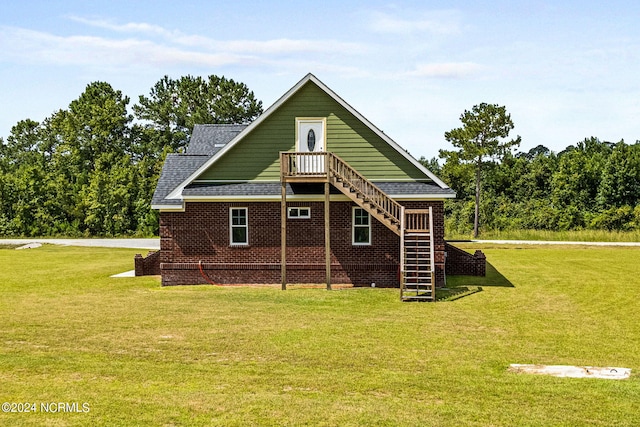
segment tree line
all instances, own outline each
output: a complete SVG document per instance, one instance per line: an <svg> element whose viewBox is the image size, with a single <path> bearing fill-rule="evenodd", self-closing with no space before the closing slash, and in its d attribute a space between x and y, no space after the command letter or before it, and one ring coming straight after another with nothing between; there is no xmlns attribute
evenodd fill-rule
<svg viewBox="0 0 640 427"><path fill-rule="evenodd" d="M149 96L140 96L137 104L132 106L133 114L129 112L130 99L106 82L95 82L88 85L83 93L66 108L55 112L41 122L25 119L13 126L6 140L0 139L0 236L149 236L158 234L158 214L149 206L166 154L182 150L189 138L194 123L248 123L262 112L262 104L245 85L223 77L213 76L206 78L189 76L173 79L165 76L151 88Z"/></svg>
<svg viewBox="0 0 640 427"><path fill-rule="evenodd" d="M189 76L173 79L165 76L152 87L148 96L140 95L136 104L130 106L130 99L104 81L91 83L77 99L40 122L28 119L18 122L5 140L0 139L0 236L145 236L158 235L158 215L150 203L166 154L183 150L196 123L249 123L262 113L262 105L244 83L213 75L205 78ZM612 143L590 137L556 154L542 145L525 152L517 151L521 138L507 139L514 125L504 106L480 104L460 115L463 126L445 133L445 138L452 143L454 150L441 150L440 157L421 161L456 191L457 199L445 203L445 221L448 232L468 235L486 230L532 229L555 230L595 229L640 230L640 144Z"/></svg>
<svg viewBox="0 0 640 427"><path fill-rule="evenodd" d="M640 230L640 141L628 145L623 140L616 143L602 141L595 137L589 137L556 154L541 144L527 152L507 150L496 160L487 162L482 170L482 184L483 196L479 204L481 230L513 230L530 229L558 231L588 229L600 229L625 231ZM440 154L447 160L441 166L436 158L423 162L429 167L456 191L458 200L445 202L446 227L449 232L467 235L472 235L475 204L474 165L444 152Z"/></svg>

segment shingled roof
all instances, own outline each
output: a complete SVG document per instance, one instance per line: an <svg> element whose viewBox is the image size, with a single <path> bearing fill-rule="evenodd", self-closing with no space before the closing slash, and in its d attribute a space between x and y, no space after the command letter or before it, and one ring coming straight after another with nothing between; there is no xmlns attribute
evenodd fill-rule
<svg viewBox="0 0 640 427"><path fill-rule="evenodd" d="M190 155L206 155L211 156L217 152L249 125L244 124L198 124L194 126L191 138L186 150L185 154Z"/></svg>
<svg viewBox="0 0 640 427"><path fill-rule="evenodd" d="M152 206L154 209L182 207L182 199L166 199L167 195L173 190L192 173L208 160L210 156L206 155L196 155L176 154L172 153L167 155L152 200Z"/></svg>
<svg viewBox="0 0 640 427"><path fill-rule="evenodd" d="M169 154L166 159L156 189L152 198L152 207L157 208L182 208L182 199L167 199L168 194L200 167L230 141L246 128L247 124L199 124L194 126L190 141L184 154Z"/></svg>
<svg viewBox="0 0 640 427"><path fill-rule="evenodd" d="M208 197L225 197L241 195L246 196L257 196L279 198L281 194L281 184L277 182L247 182L243 183L202 183L192 184L184 188L182 195L191 198ZM376 186L391 197L402 197L419 196L425 198L448 197L454 192L450 189L444 189L433 183L423 182L373 182ZM323 185L313 184L287 183L287 195L304 194L323 194ZM332 188L331 194L341 194L338 190Z"/></svg>

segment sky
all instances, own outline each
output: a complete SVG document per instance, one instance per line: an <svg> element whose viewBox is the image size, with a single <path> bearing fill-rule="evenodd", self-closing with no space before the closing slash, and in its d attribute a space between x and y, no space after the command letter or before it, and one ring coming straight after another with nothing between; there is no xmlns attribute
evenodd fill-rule
<svg viewBox="0 0 640 427"><path fill-rule="evenodd" d="M438 156L439 149L452 149L443 133L460 126L460 114L482 102L504 105L515 124L511 136L522 136L521 152L542 144L556 152L594 135L604 141L633 143L640 139L640 1L540 0L484 1L350 1L346 0L302 1L160 1L0 0L0 138L6 139L16 122L26 119L41 121L79 97L89 83L103 80L130 97L132 105L163 77L222 75L247 84L266 109L309 72L313 74L416 158Z"/></svg>

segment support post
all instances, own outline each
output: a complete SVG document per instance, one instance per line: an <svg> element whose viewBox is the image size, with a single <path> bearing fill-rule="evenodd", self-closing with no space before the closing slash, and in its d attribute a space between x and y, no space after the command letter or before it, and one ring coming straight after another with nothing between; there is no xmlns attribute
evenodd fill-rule
<svg viewBox="0 0 640 427"><path fill-rule="evenodd" d="M287 214L286 191L286 180L285 173L281 172L281 289L286 291L286 245L287 237L286 233L287 223ZM284 154L281 154L281 171L283 170Z"/></svg>
<svg viewBox="0 0 640 427"><path fill-rule="evenodd" d="M406 220L405 213L405 207L401 205L400 210L400 252L399 256L400 288L400 292L401 300L403 299L405 286L405 230L406 226L405 221Z"/></svg>
<svg viewBox="0 0 640 427"><path fill-rule="evenodd" d="M432 206L429 206L429 228L430 250L431 277L431 295L433 300L435 300L435 259L434 252L435 254L434 241L433 218L433 210Z"/></svg>
<svg viewBox="0 0 640 427"><path fill-rule="evenodd" d="M330 186L327 175L327 180L324 184L324 191L325 199L324 203L325 243L325 254L326 272L326 276L327 290L331 290L331 263L330 240ZM328 169L324 170L328 173Z"/></svg>

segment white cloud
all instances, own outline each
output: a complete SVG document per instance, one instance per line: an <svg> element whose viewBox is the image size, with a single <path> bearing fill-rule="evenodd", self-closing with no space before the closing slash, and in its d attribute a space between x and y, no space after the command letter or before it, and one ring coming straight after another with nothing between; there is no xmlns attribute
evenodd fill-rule
<svg viewBox="0 0 640 427"><path fill-rule="evenodd" d="M132 33L155 34L171 37L180 34L180 32L167 30L160 26L144 23L135 23L117 24L105 19L90 19L72 15L67 18L71 20L86 25L118 32L127 33Z"/></svg>
<svg viewBox="0 0 640 427"><path fill-rule="evenodd" d="M368 50L366 46L357 43L343 42L332 40L305 40L277 39L264 41L241 40L218 42L212 42L212 47L220 49L238 52L272 54L295 53L299 52L304 53L314 52L319 53L330 53L334 54L339 53L360 54Z"/></svg>
<svg viewBox="0 0 640 427"><path fill-rule="evenodd" d="M458 13L454 11L434 11L419 17L403 18L380 12L371 13L370 24L370 29L376 32L382 33L406 35L416 33L427 33L445 35L460 33L460 26Z"/></svg>
<svg viewBox="0 0 640 427"><path fill-rule="evenodd" d="M223 65L253 62L259 60L250 56L235 54L231 52L203 52L184 50L169 46L161 45L150 41L134 39L109 39L92 36L77 36L63 37L36 31L10 27L1 27L3 36L0 40L0 59L32 63L41 63L61 65L124 66L167 65L183 64L214 67Z"/></svg>
<svg viewBox="0 0 640 427"><path fill-rule="evenodd" d="M470 62L453 62L451 63L442 63L422 64L418 65L415 69L406 73L407 76L417 77L438 78L464 78L471 75L477 74L483 70L484 66Z"/></svg>
<svg viewBox="0 0 640 427"><path fill-rule="evenodd" d="M198 35L189 35L177 30L170 30L153 24L134 22L119 24L103 19L91 19L74 16L68 18L91 27L101 28L120 33L136 33L163 37L169 43L185 46L202 48L215 51L224 51L237 53L274 54L284 54L301 52L332 53L362 53L368 51L367 47L359 43L343 42L335 40L312 40L304 39L294 40L285 38L269 40L236 40L222 41Z"/></svg>
<svg viewBox="0 0 640 427"><path fill-rule="evenodd" d="M286 60L305 64L308 53L357 55L365 51L367 47L357 44L326 40L302 40L282 39L261 41L257 40L242 40L218 41L205 37L184 35L177 32L173 33L156 26L141 24L112 25L101 21L87 21L93 25L125 32L147 32L163 36L159 38L113 38L83 35L69 36L60 36L48 33L15 27L0 27L2 35L0 39L0 60L10 60L29 63L41 63L61 65L82 65L126 67L157 65L172 66L176 65L213 67L236 64L250 65L265 64L277 65L284 55L299 55Z"/></svg>

